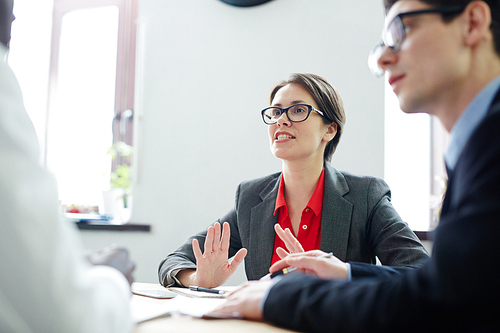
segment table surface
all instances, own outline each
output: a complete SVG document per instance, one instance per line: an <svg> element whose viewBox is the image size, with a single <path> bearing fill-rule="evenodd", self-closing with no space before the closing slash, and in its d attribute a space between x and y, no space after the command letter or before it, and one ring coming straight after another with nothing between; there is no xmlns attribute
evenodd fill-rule
<svg viewBox="0 0 500 333"><path fill-rule="evenodd" d="M241 333L252 333L256 332L263 333L294 332L292 331L276 327L266 323L246 320L232 319L202 319L188 316L178 315L157 318L137 324L132 331L134 333L148 333L159 332L166 333L170 332L181 333L196 333L200 332L207 333L232 333L236 332ZM159 284L143 283L134 283L132 288L141 289L148 289L167 290ZM170 301L167 299L157 299L138 296L133 297L142 297L141 302L147 302L154 305ZM176 296L179 297L186 297L184 296Z"/></svg>

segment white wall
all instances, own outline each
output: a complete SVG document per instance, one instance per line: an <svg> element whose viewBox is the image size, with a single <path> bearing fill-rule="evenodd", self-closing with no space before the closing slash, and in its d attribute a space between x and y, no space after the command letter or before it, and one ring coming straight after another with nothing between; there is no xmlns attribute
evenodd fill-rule
<svg viewBox="0 0 500 333"><path fill-rule="evenodd" d="M383 80L374 80L366 64L368 51L378 39L383 21L382 4L378 1L364 2L362 6L353 1L333 0L276 0L254 8L237 8L215 0L141 0L139 7L136 120L138 175L134 190L133 221L152 224L152 233L140 234L83 232L84 240L89 247L96 249L112 241L127 245L138 264L136 279L154 283L159 261L192 234L201 230L228 211L233 205L235 188L239 182L277 171L282 165L269 151L266 127L261 121L259 111L268 104L268 96L272 86L292 72L309 72L322 75L338 88L346 106L347 124L333 163L338 169L383 177L384 153ZM239 283L245 279L241 268L229 283Z"/></svg>
<svg viewBox="0 0 500 333"><path fill-rule="evenodd" d="M136 280L146 282L157 282L157 263L186 239L226 213L233 205L236 186L240 181L268 174L280 170L280 163L269 151L266 127L261 120L259 111L268 105L268 96L272 86L292 72L308 72L322 75L338 88L344 100L347 116L345 132L332 162L337 169L384 177L384 81L373 78L367 66L367 56L370 49L378 40L383 23L382 1L310 0L274 0L264 5L251 8L237 8L215 0L140 0L139 9L136 105L136 159L138 168L134 187L133 222L152 224L152 233L102 232L82 231L86 247L95 250L113 242L128 246L137 265ZM238 283L244 280L244 273L240 270L229 283Z"/></svg>

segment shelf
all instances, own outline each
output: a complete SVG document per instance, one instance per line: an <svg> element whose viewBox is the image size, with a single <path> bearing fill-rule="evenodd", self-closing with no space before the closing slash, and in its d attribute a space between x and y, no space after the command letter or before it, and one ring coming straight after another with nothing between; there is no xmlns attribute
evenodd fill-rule
<svg viewBox="0 0 500 333"><path fill-rule="evenodd" d="M93 230L100 231L98 230L113 231L131 231L150 232L151 228L150 224L139 224L135 223L117 224L102 222L96 222L75 222L80 230Z"/></svg>

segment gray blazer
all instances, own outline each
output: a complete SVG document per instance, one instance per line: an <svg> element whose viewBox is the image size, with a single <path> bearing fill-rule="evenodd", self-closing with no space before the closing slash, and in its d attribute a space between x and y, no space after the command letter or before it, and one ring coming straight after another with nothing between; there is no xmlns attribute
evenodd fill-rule
<svg viewBox="0 0 500 333"><path fill-rule="evenodd" d="M325 180L321 229L321 251L331 252L342 261L362 262L375 264L377 256L383 265L414 267L420 266L428 257L428 253L416 236L396 212L390 201L390 189L384 181L378 178L366 176L356 176L346 172L340 172L328 164L325 164ZM268 273L273 254L275 234L274 227L279 216L273 216L281 172L260 178L242 182L237 189L234 209L216 222L229 222L231 229L231 236L229 254L230 258L242 247L249 249L245 260L245 269L248 280L258 279ZM158 270L160 283L165 286L171 286L176 284L173 278L180 270L197 267L191 244L193 238L197 238L203 250L206 234L205 230L188 239L185 243L161 262Z"/></svg>

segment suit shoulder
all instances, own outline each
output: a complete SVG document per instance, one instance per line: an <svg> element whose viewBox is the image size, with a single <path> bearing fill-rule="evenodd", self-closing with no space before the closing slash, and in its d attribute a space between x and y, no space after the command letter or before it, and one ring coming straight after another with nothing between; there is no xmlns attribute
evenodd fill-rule
<svg viewBox="0 0 500 333"><path fill-rule="evenodd" d="M388 187L387 183L382 179L378 177L366 175L359 175L344 171L340 171L339 173L343 176L350 187L353 186L365 186L384 187L382 188Z"/></svg>
<svg viewBox="0 0 500 333"><path fill-rule="evenodd" d="M497 130L500 125L500 112L496 112L487 116L478 126L474 131L471 136L460 155L455 167L454 175L460 175L471 182L471 184L478 184L473 180L487 175L491 172L492 177L496 174L500 163L500 145L496 144L491 144L500 141L500 131Z"/></svg>
<svg viewBox="0 0 500 333"><path fill-rule="evenodd" d="M248 180L242 181L239 186L241 190L246 190L259 191L267 187L270 183L273 184L278 180L281 175L281 172L277 172L266 176L256 178Z"/></svg>

